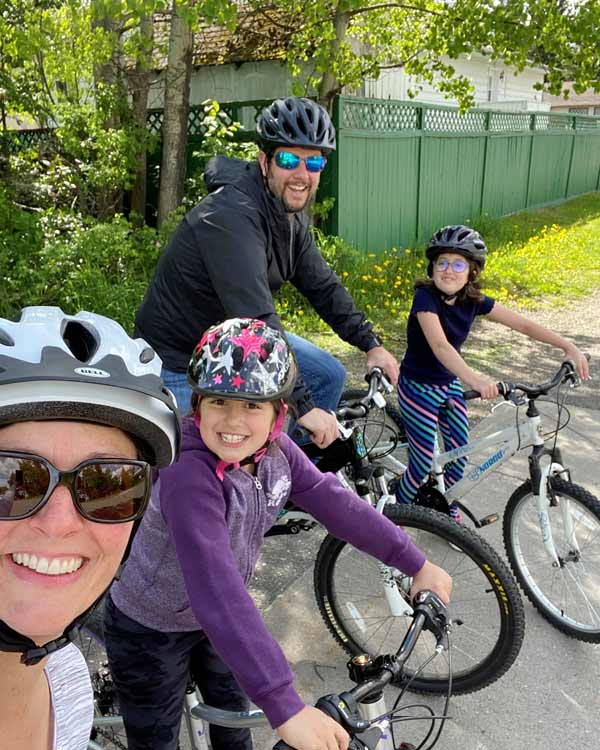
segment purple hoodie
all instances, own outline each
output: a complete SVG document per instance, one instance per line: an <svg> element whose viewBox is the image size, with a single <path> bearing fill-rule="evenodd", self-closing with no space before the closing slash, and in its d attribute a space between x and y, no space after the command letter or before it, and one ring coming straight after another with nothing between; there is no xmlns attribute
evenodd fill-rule
<svg viewBox="0 0 600 750"><path fill-rule="evenodd" d="M246 587L253 574L266 531L273 525L288 499L312 515L335 536L413 577L425 563L425 555L415 546L406 533L340 484L334 474L322 474L287 436L281 436L258 463L254 477L242 469L226 471L222 483L214 473L218 458L205 447L191 418L183 420L183 447L178 463L161 471L148 508L136 536L128 562L119 580L112 585L111 595L116 605L124 614L145 626L163 632L203 630L251 700L264 711L273 727L279 726L301 710L305 705L293 687L293 675L282 651L267 628Z"/></svg>

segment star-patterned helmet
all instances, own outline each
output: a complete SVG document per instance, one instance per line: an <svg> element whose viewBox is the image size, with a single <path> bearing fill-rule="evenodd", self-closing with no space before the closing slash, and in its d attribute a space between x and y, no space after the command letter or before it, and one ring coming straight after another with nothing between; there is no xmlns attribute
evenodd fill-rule
<svg viewBox="0 0 600 750"><path fill-rule="evenodd" d="M248 318L234 318L209 328L204 334L195 349L187 371L188 380L194 392L204 396L220 395L224 397L243 400L266 401L286 400L293 391L297 374L297 365L293 354L283 334L261 320Z"/></svg>

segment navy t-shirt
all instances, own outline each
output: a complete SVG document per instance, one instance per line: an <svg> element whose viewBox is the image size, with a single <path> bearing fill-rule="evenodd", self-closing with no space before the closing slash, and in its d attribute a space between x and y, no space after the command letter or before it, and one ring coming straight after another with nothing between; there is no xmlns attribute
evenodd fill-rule
<svg viewBox="0 0 600 750"><path fill-rule="evenodd" d="M485 295L479 303L469 299L463 303L447 304L435 290L430 287L423 286L416 290L407 326L407 350L401 365L402 376L420 382L444 385L454 380L456 376L443 365L432 352L418 320L417 312L431 312L438 315L441 325L450 344L459 352L468 335L476 315L485 315L491 312L495 303L494 299Z"/></svg>

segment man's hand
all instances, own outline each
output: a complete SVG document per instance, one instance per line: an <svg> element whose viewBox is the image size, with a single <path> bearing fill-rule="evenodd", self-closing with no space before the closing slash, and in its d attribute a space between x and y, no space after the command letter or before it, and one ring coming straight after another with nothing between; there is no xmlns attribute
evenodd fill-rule
<svg viewBox="0 0 600 750"><path fill-rule="evenodd" d="M320 448L325 448L339 437L338 424L335 415L319 408L314 408L297 420L298 424L309 432L312 441Z"/></svg>
<svg viewBox="0 0 600 750"><path fill-rule="evenodd" d="M399 378L400 368L399 364L395 357L382 346L377 346L367 351L367 369L369 373L374 367L378 367L383 370L393 386L396 386Z"/></svg>
<svg viewBox="0 0 600 750"><path fill-rule="evenodd" d="M426 561L420 570L414 577L410 592L411 599L420 591L424 589L432 591L439 596L439 597L446 606L450 603L450 597L452 589L452 579L446 571L431 562Z"/></svg>
<svg viewBox="0 0 600 750"><path fill-rule="evenodd" d="M299 750L347 750L349 742L349 735L338 723L321 711L313 707L306 706L302 710L276 729L277 734L290 746Z"/></svg>

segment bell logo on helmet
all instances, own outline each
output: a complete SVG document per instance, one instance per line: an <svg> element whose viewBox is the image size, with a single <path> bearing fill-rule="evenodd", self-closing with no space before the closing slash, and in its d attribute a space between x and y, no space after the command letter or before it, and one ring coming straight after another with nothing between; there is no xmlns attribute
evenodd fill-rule
<svg viewBox="0 0 600 750"><path fill-rule="evenodd" d="M111 377L110 373L100 369L91 367L78 367L73 371L78 374L89 377L105 378L109 378Z"/></svg>

